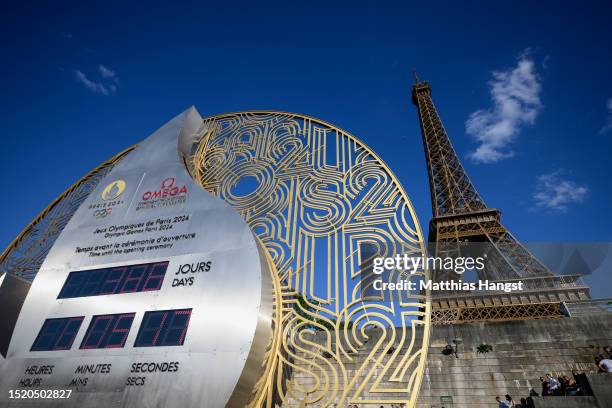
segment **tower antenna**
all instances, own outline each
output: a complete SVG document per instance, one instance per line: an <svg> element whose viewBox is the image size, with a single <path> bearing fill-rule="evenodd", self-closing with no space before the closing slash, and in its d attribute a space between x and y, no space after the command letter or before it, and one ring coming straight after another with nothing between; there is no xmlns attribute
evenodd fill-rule
<svg viewBox="0 0 612 408"><path fill-rule="evenodd" d="M420 82L420 80L419 79L415 68L413 68L412 72L415 83L415 84L419 84Z"/></svg>

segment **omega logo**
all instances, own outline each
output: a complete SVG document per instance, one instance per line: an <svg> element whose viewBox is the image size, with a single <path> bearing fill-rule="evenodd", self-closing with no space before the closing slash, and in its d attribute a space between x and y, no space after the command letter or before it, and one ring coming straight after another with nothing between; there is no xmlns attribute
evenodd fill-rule
<svg viewBox="0 0 612 408"><path fill-rule="evenodd" d="M145 201L152 199L157 199L161 198L179 196L187 193L186 184L181 187L175 185L175 177L168 177L161 182L161 189L154 191L148 191L144 192L142 196L142 200Z"/></svg>

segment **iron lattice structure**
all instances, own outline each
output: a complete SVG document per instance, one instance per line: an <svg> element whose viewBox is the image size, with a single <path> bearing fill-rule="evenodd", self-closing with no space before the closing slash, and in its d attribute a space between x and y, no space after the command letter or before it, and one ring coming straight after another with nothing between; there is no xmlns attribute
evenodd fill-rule
<svg viewBox="0 0 612 408"><path fill-rule="evenodd" d="M463 323L487 320L493 321L510 320L521 320L526 318L535 319L557 318L562 316L562 312L560 303L537 303L533 304L520 304L509 306L486 306L467 308L456 308L436 309L433 314L432 319L439 323L445 322L450 323L462 322Z"/></svg>
<svg viewBox="0 0 612 408"><path fill-rule="evenodd" d="M432 99L429 82L421 82L415 74L415 83L412 89L412 102L417 106L429 178L433 216L429 226L429 241L434 244L435 255L443 257L467 255L477 247L479 253L487 256L487 268L478 272L479 279L494 281L512 281L528 279L531 286L523 293L513 296L495 294L479 294L480 301L468 300L465 295L449 292L432 301L432 323L456 323L479 320L533 319L537 318L562 316L558 304L562 301L589 298L588 289L581 281L579 276L556 276L520 243L501 223L499 210L487 206L470 179L453 147ZM433 270L433 281L457 280L457 275L453 271ZM546 291L546 298L529 294ZM497 303L487 305L484 297ZM543 303L552 303L551 307L540 305Z"/></svg>

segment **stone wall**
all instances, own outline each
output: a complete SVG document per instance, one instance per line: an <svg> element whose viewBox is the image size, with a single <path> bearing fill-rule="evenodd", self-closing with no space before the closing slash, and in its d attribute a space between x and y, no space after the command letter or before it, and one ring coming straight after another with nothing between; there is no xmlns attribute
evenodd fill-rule
<svg viewBox="0 0 612 408"><path fill-rule="evenodd" d="M600 408L594 397L590 396L566 397L557 396L555 397L534 397L533 401L535 408Z"/></svg>
<svg viewBox="0 0 612 408"><path fill-rule="evenodd" d="M441 407L450 408L467 408L496 407L495 396L509 394L518 402L521 397L526 397L532 388L541 393L539 377L551 372L556 377L563 374L570 375L573 368L591 374L597 371L593 358L602 352L602 346L612 345L612 315L591 316L531 321L493 322L434 327L429 351L428 364L419 400L419 408ZM458 347L458 359L453 355L443 355L442 350L456 338L461 338L462 342ZM484 343L492 345L494 351L484 354L477 353L477 347ZM441 397L452 397L453 404L441 403Z"/></svg>
<svg viewBox="0 0 612 408"><path fill-rule="evenodd" d="M495 396L509 394L519 403L521 397L526 397L531 389L541 392L540 376L551 373L556 377L562 374L571 375L572 368L592 374L598 371L592 358L602 352L602 346L612 345L612 314L605 315L530 321L519 321L476 323L448 326L435 326L432 333L427 366L417 408L486 408L497 408ZM305 387L314 386L314 379L296 369L291 379L290 387L298 384ZM458 347L458 356L442 354L445 346L453 344L452 340L457 338L462 340ZM355 357L355 363L349 366L349 371L361 365L369 352L367 344ZM476 348L483 343L490 344L494 350L484 354L477 353ZM301 401L292 400L290 406L299 407ZM372 331L369 335L372 341L378 336ZM361 404L358 408L370 408L368 404ZM591 403L591 399L586 398L583 405ZM383 404L384 408L391 408L390 404ZM612 407L612 400L609 404L604 406ZM369 397L367 391L363 397ZM400 386L395 382L394 388ZM324 406L315 404L307 406Z"/></svg>

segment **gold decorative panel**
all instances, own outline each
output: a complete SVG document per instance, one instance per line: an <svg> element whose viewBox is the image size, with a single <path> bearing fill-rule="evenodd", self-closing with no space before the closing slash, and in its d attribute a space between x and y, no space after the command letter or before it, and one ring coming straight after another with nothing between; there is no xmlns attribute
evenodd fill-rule
<svg viewBox="0 0 612 408"><path fill-rule="evenodd" d="M424 293L393 292L383 301L363 295L360 259L362 245L374 246L378 255L390 256L404 252L418 257L425 253L424 240L413 208L403 188L385 164L366 146L347 132L324 122L298 114L259 111L220 115L204 119L199 142L189 165L193 175L205 189L225 200L240 212L264 245L276 269L275 288L274 334L269 346L265 370L251 399L250 406L346 406L350 404L403 404L414 407L423 374L429 335L429 301ZM414 275L410 279L429 279L427 270Z"/></svg>

